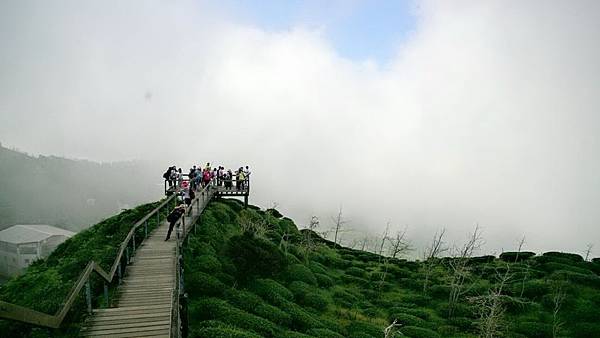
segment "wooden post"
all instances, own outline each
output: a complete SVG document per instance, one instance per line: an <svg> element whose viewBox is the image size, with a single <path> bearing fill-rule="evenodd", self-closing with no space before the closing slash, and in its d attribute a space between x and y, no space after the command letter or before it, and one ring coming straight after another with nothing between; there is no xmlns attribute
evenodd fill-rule
<svg viewBox="0 0 600 338"><path fill-rule="evenodd" d="M129 264L130 260L129 262L129 247L127 244L126 249L126 264Z"/></svg>
<svg viewBox="0 0 600 338"><path fill-rule="evenodd" d="M133 239L132 251L132 255L135 255L136 244L135 240L136 234L136 230L138 229L135 229L133 233L132 239Z"/></svg>
<svg viewBox="0 0 600 338"><path fill-rule="evenodd" d="M246 195L248 194L244 195L244 207L247 208L248 206L248 195Z"/></svg>
<svg viewBox="0 0 600 338"><path fill-rule="evenodd" d="M109 306L108 289L108 287L105 281L104 283L104 287L103 285L104 293L105 307L108 308Z"/></svg>
<svg viewBox="0 0 600 338"><path fill-rule="evenodd" d="M118 269L119 284L121 284L122 280L122 274L121 265L121 261L119 261L118 267L117 271Z"/></svg>
<svg viewBox="0 0 600 338"><path fill-rule="evenodd" d="M87 308L88 314L92 314L91 292L91 288L89 278L86 282L85 286L86 290L86 298Z"/></svg>

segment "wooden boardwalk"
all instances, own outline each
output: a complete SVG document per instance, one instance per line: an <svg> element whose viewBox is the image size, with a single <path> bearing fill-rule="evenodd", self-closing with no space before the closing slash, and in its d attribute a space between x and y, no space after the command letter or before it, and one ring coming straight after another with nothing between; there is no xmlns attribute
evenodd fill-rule
<svg viewBox="0 0 600 338"><path fill-rule="evenodd" d="M118 289L117 306L113 308L95 309L85 328L82 332L82 336L93 337L109 337L113 338L130 337L170 337L172 324L176 319L172 318L174 302L176 296L177 266L176 250L177 242L177 228L174 228L169 241L165 241L169 223L165 221L142 243L132 258L133 262L126 268L124 278ZM185 227L180 227L180 231L189 231L213 196L215 190L205 194L198 194L197 203L193 204L190 215L185 217L184 221Z"/></svg>

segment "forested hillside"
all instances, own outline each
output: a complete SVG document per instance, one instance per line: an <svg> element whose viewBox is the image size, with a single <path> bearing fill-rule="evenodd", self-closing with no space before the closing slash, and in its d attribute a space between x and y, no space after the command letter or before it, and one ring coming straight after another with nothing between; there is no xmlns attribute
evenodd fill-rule
<svg viewBox="0 0 600 338"><path fill-rule="evenodd" d="M244 210L238 201L228 200L211 204L203 217L198 236L192 237L185 253L186 273L186 286L190 296L189 315L192 337L286 337L293 338L312 337L361 338L384 337L384 329L388 328L388 337L583 337L600 337L600 261L586 262L580 255L551 252L540 255L527 252L502 254L500 258L491 256L460 258L435 258L425 262L392 259L366 252L338 247L309 231L299 231L290 219L280 217L277 211Z"/></svg>
<svg viewBox="0 0 600 338"><path fill-rule="evenodd" d="M138 162L109 163L105 164L81 160L73 160L51 156L43 156L35 157L0 146L0 229L16 224L47 224L54 225L74 231L78 231L118 212L122 208L127 208L160 198L162 189L159 185L162 181L159 171L154 171Z"/></svg>

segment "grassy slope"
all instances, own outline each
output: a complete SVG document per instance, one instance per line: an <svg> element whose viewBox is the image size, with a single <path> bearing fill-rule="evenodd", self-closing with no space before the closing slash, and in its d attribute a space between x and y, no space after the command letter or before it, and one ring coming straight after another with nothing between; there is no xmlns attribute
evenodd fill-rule
<svg viewBox="0 0 600 338"><path fill-rule="evenodd" d="M0 287L0 300L17 304L50 314L56 313L60 308L62 302L89 261L94 260L107 271L111 268L117 253L119 246L130 230L132 225L157 206L157 202L142 205L134 209L127 210L79 233L62 244L46 259L34 262L23 275L12 279ZM0 320L0 337L21 337L25 336L40 337L77 336L85 311L84 291L80 293L73 310L66 317L64 328L60 330L54 330L35 328L29 325ZM100 306L103 285L98 277L93 273L91 284L95 298L95 306ZM135 242L140 243L143 235L143 229L136 233L138 240ZM156 225L153 217L149 223L149 228L153 229Z"/></svg>
<svg viewBox="0 0 600 338"><path fill-rule="evenodd" d="M564 322L559 337L600 337L600 262L585 262L577 255L548 253L515 263L509 255L502 256L511 263L490 256L471 259L469 266L469 291L461 297L460 304L451 318L447 315L449 294L447 260L441 260L436 266L427 295L423 293L423 264L396 259L385 265L378 255L346 248L332 248L331 243L324 240L314 251L307 254L301 244L303 236L290 219L273 217L278 213L266 213L255 208L244 211L236 200L211 203L202 219L197 234L191 238L185 252L185 280L190 299L189 308L191 337L343 337L358 338L383 337L383 328L396 318L403 326L399 329L407 337L476 337L478 333L478 319L475 307L466 301L466 297L486 294L497 281L497 273L509 266L514 275L504 294L520 297L518 301L505 303L506 312L503 331L507 337L552 337L553 294L559 284L567 294L559 314L560 321ZM262 223L270 224L270 231L259 236L240 233L240 223ZM291 234L287 246L281 240L281 234ZM382 272L387 270L386 281L380 283Z"/></svg>

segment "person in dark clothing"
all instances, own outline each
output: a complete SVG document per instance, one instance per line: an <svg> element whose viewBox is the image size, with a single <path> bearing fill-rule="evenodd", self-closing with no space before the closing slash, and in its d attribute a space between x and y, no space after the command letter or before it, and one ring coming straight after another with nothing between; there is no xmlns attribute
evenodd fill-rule
<svg viewBox="0 0 600 338"><path fill-rule="evenodd" d="M185 206L182 204L173 209L175 210L173 210L167 217L167 221L169 222L169 227L165 241L168 241L172 232L173 228L176 223L181 217L185 212Z"/></svg>
<svg viewBox="0 0 600 338"><path fill-rule="evenodd" d="M163 178L168 181L169 187L171 188L173 184L170 178L172 173L173 167L169 167L165 173L163 174Z"/></svg>

